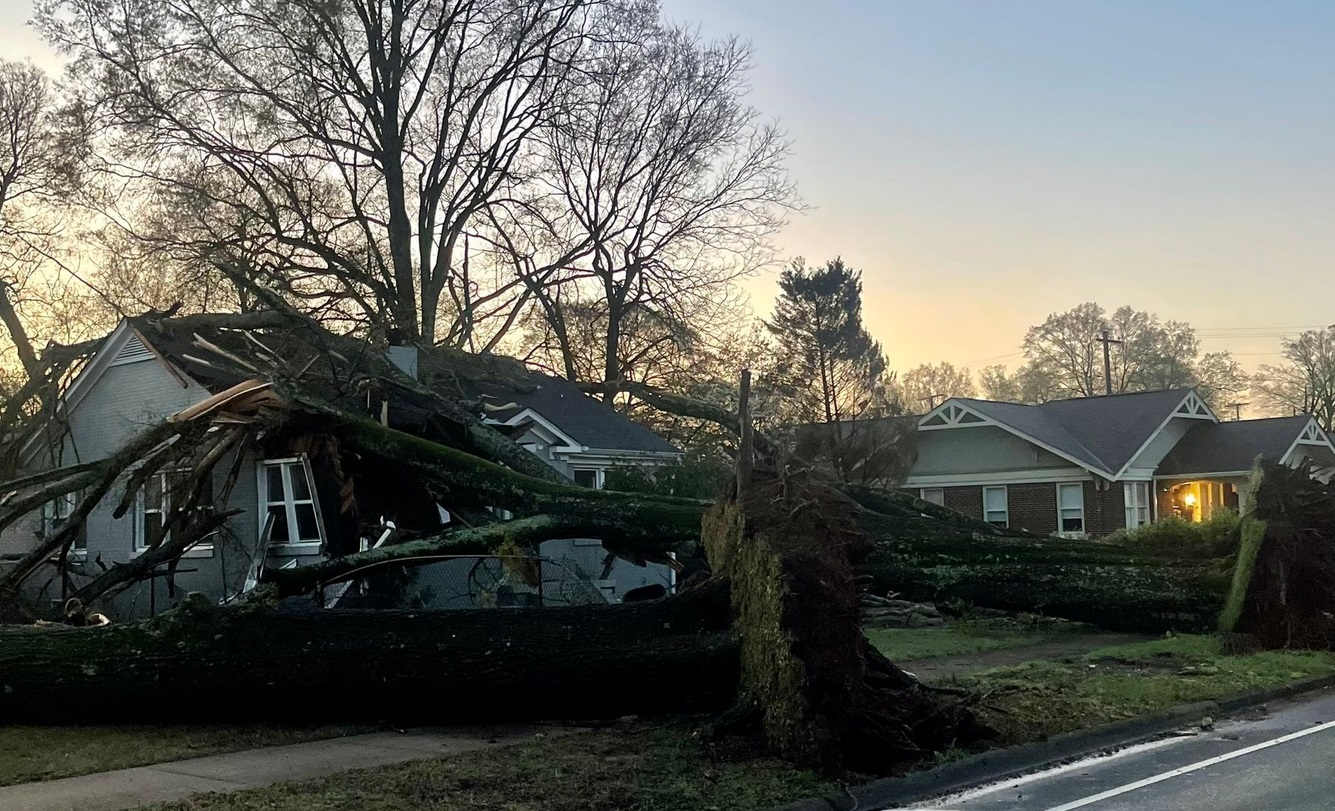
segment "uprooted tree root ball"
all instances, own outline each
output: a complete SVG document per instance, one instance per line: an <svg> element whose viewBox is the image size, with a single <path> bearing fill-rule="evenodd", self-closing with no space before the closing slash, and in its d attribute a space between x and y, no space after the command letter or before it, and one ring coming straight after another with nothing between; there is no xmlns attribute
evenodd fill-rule
<svg viewBox="0 0 1335 811"><path fill-rule="evenodd" d="M1230 602L1221 620L1222 631L1252 635L1259 647L1267 649L1290 648L1330 649L1335 640L1335 488L1313 478L1310 462L1294 468L1261 460L1253 472L1250 487L1251 512L1241 526L1240 547Z"/></svg>
<svg viewBox="0 0 1335 811"><path fill-rule="evenodd" d="M731 582L734 621L741 645L740 708L758 715L766 742L775 753L797 763L833 772L845 769L887 774L932 752L976 743L990 736L957 697L925 687L873 650L861 632L855 569L876 547L859 527L860 506L835 489L808 481L805 477L759 474L736 498L722 500L705 518L704 539L712 567Z"/></svg>

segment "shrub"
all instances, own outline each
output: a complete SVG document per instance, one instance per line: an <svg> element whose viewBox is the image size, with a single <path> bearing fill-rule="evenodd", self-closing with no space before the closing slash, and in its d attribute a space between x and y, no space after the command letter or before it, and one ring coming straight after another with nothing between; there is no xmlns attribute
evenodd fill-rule
<svg viewBox="0 0 1335 811"><path fill-rule="evenodd" d="M1168 556L1179 557L1224 558L1237 553L1239 515L1231 510L1218 510L1208 519L1199 523L1190 522L1176 516L1159 520L1132 530L1120 530L1107 537L1108 542L1152 553L1161 553Z"/></svg>

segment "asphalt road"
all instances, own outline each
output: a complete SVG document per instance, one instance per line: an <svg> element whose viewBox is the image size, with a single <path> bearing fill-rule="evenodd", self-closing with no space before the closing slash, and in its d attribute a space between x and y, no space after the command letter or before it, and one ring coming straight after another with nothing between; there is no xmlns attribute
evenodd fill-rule
<svg viewBox="0 0 1335 811"><path fill-rule="evenodd" d="M1212 730L1158 740L1011 780L912 806L919 809L948 809L952 811L1279 811L1324 811L1335 808L1335 694L1327 691L1305 701L1273 706L1269 715L1221 722Z"/></svg>

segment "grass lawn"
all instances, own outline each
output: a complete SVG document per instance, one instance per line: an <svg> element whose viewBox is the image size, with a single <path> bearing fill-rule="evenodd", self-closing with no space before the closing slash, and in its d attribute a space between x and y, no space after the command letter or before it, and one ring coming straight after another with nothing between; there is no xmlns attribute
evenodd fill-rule
<svg viewBox="0 0 1335 811"><path fill-rule="evenodd" d="M1302 678L1335 672L1335 654L1324 652L1266 652L1237 656L1224 655L1218 637L1187 635L1138 644L1106 648L1071 661L1039 661L961 676L952 683L969 688L982 698L980 712L987 723L1002 732L1002 746L1038 740L1051 735L1132 717L1179 704L1220 698L1246 690L1283 684Z"/></svg>
<svg viewBox="0 0 1335 811"><path fill-rule="evenodd" d="M999 649L1041 644L1080 631L1089 632L1087 627L1073 624L1052 622L1025 624L1001 620L965 620L934 628L866 628L864 632L870 642L892 661L905 662L967 654Z"/></svg>
<svg viewBox="0 0 1335 811"><path fill-rule="evenodd" d="M368 727L352 728L346 726L286 727L251 724L247 725L145 726L0 726L0 785L39 781L254 748L330 738L357 732L370 731Z"/></svg>
<svg viewBox="0 0 1335 811"><path fill-rule="evenodd" d="M548 740L289 783L227 795L205 795L177 803L150 807L162 811L418 811L464 811L500 809L507 811L611 811L616 808L643 811L748 811L831 791L834 787L810 773L749 751L724 748L702 741L691 724L674 723L584 732Z"/></svg>

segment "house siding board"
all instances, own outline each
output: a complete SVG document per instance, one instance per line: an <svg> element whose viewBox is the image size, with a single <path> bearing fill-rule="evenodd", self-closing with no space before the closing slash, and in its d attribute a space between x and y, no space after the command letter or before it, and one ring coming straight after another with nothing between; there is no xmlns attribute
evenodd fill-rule
<svg viewBox="0 0 1335 811"><path fill-rule="evenodd" d="M1056 509L1056 483L1046 483L1008 485L1009 524L1011 528L1022 529L1032 532L1049 534L1057 531Z"/></svg>
<svg viewBox="0 0 1335 811"><path fill-rule="evenodd" d="M92 461L109 457L132 436L168 416L208 397L210 392L188 379L185 386L157 359L109 367L69 416L69 432L64 449L64 464Z"/></svg>
<svg viewBox="0 0 1335 811"><path fill-rule="evenodd" d="M987 473L1060 469L1073 467L1070 462L1002 429L990 425L918 432L918 459L912 470L912 476Z"/></svg>
<svg viewBox="0 0 1335 811"><path fill-rule="evenodd" d="M190 592L200 592L219 599L225 591L230 595L240 589L249 567L257 536L256 524L257 494L253 460L246 458L242 463L240 476L228 504L228 509L240 510L213 539L214 549L211 556L187 557L181 559L170 585L165 577L157 577L130 587L105 603L105 607L119 620L143 619L171 607ZM84 584L103 570L97 561L108 566L133 560L137 517L133 508L120 518L113 517L124 488L118 486L92 510L86 523L87 555L83 560L72 560L69 566L77 584ZM33 578L25 586L33 596L41 593L54 602L60 600L61 588L53 570ZM226 456L214 469L214 493L223 493L235 458Z"/></svg>

